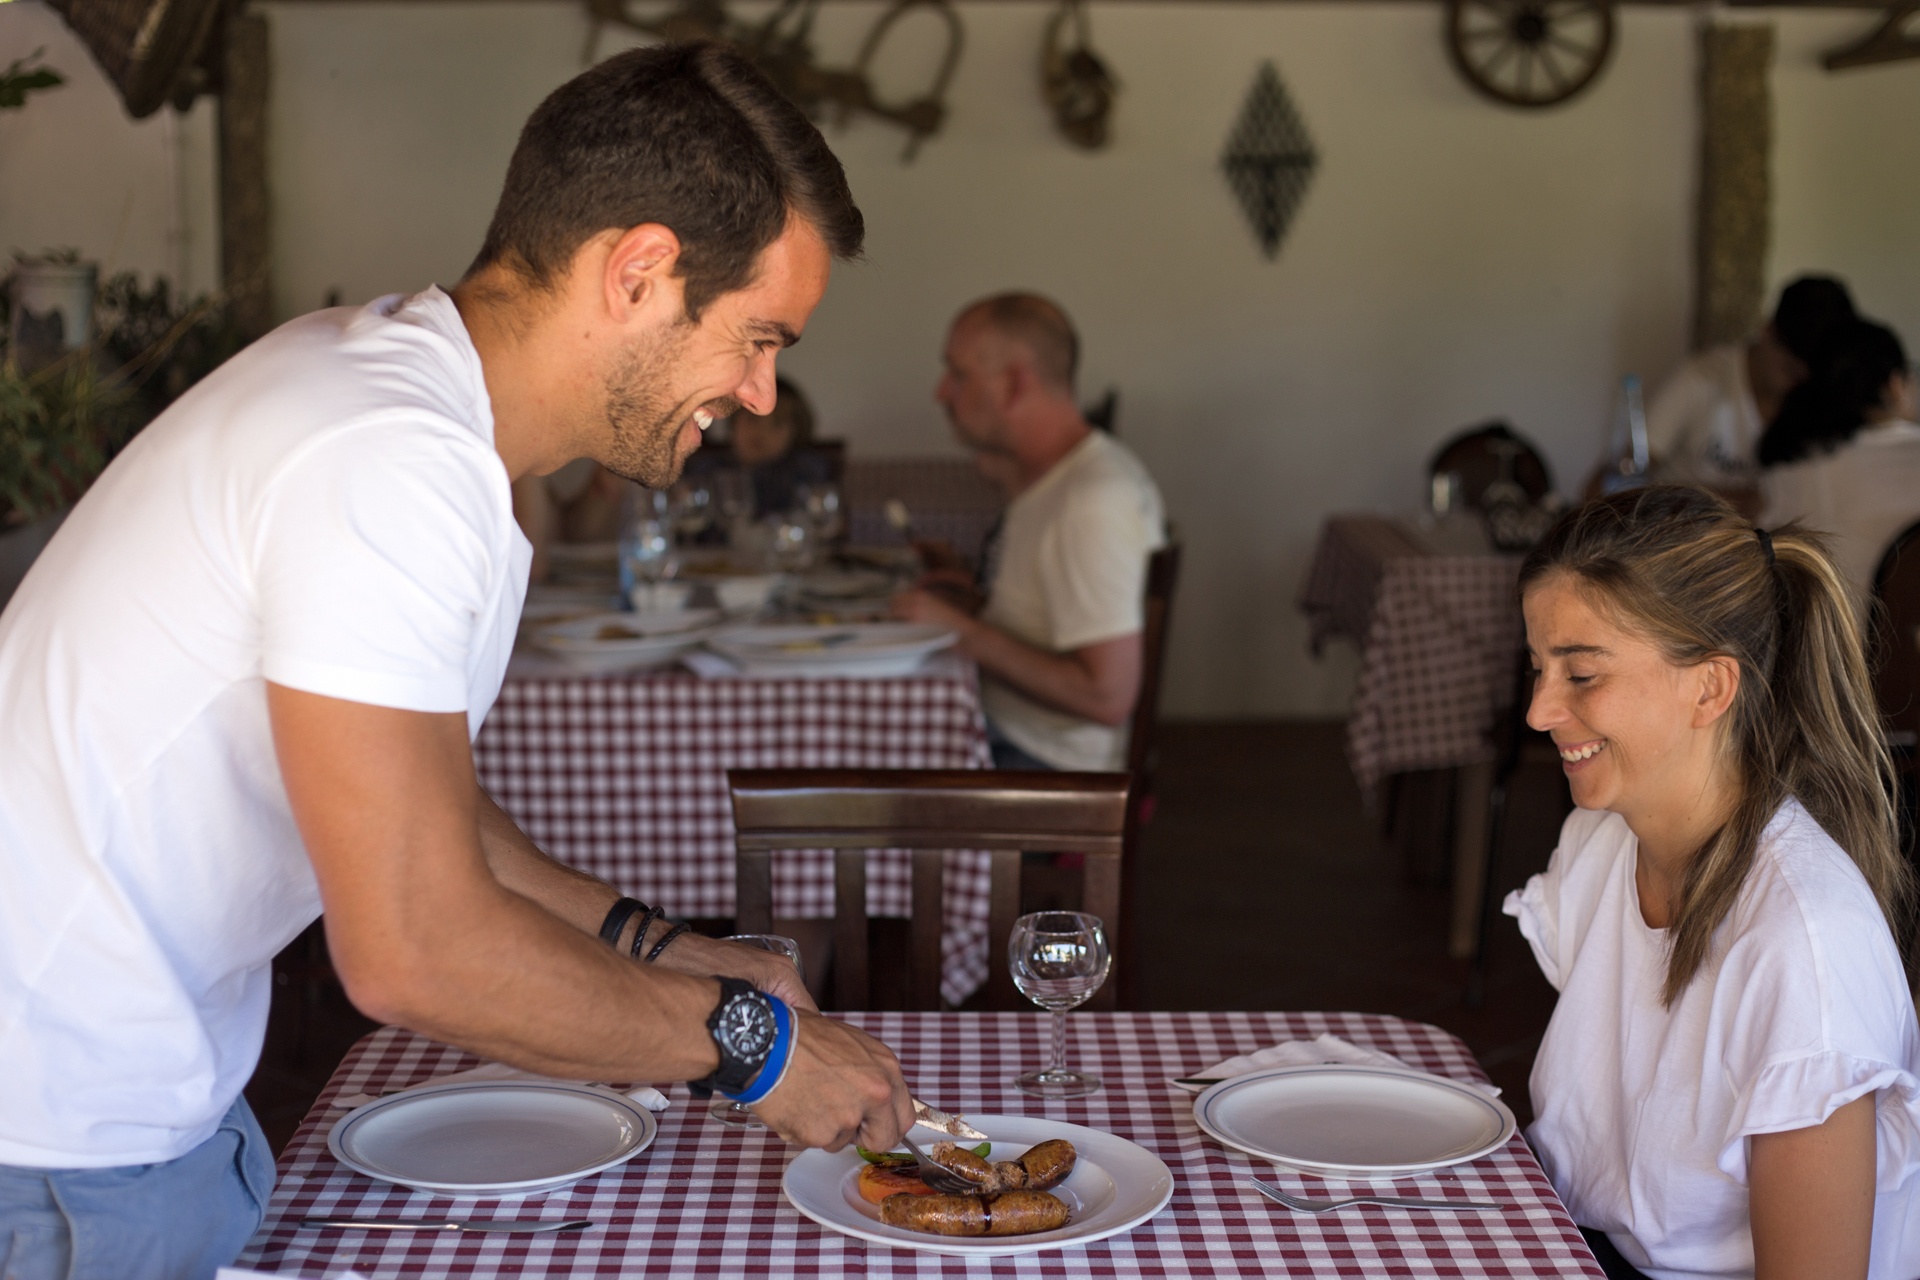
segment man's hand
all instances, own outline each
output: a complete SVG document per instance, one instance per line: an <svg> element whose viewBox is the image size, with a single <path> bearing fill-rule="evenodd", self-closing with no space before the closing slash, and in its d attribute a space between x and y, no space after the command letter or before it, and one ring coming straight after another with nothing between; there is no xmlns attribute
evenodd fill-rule
<svg viewBox="0 0 1920 1280"><path fill-rule="evenodd" d="M796 1011L794 1027L797 1043L785 1079L753 1110L781 1138L799 1145L837 1151L853 1141L875 1152L889 1150L914 1122L911 1098L895 1055L886 1045L849 1025L815 1014Z"/></svg>
<svg viewBox="0 0 1920 1280"><path fill-rule="evenodd" d="M817 1006L806 989L794 964L785 956L742 944L685 933L668 946L655 963L660 967L697 976L713 977L724 976L739 978L799 1010L817 1013Z"/></svg>
<svg viewBox="0 0 1920 1280"><path fill-rule="evenodd" d="M964 574L970 582L972 574L966 562L948 541L943 539L917 538L912 540L911 545L926 572L931 574L952 573Z"/></svg>
<svg viewBox="0 0 1920 1280"><path fill-rule="evenodd" d="M893 596L890 607L894 617L904 621L947 628L960 633L964 639L974 621L971 615L942 596L929 589L909 589Z"/></svg>

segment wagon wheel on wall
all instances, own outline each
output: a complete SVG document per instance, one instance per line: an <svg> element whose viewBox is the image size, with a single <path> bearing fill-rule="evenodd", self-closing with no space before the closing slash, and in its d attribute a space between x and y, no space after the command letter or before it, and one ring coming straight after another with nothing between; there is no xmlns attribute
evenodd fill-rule
<svg viewBox="0 0 1920 1280"><path fill-rule="evenodd" d="M1501 103L1522 108L1541 108L1567 101L1588 87L1603 69L1615 41L1615 17L1610 0L1449 0L1447 11L1447 46L1455 67L1475 90Z"/></svg>

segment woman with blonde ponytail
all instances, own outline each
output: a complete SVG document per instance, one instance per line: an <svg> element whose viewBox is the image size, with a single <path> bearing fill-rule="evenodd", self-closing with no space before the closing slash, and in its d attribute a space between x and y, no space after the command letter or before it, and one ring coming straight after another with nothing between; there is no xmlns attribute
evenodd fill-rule
<svg viewBox="0 0 1920 1280"><path fill-rule="evenodd" d="M1548 868L1506 901L1560 998L1534 1067L1531 1140L1556 1188L1613 1277L1839 1277L1907 1280L1920 1274L1920 1037L1896 931L1909 919L1910 875L1898 849L1890 770L1850 591L1817 538L1794 527L1759 530L1704 490L1658 486L1590 502L1566 515L1522 566L1520 589L1536 682L1528 722L1553 736L1576 803Z"/></svg>

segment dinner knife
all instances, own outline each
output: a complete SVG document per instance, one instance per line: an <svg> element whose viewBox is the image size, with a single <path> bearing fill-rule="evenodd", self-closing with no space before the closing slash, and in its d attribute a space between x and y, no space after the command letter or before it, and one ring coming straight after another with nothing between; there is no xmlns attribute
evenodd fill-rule
<svg viewBox="0 0 1920 1280"><path fill-rule="evenodd" d="M975 1142L988 1140L988 1135L968 1124L962 1118L934 1109L917 1099L912 1099L917 1124L956 1138Z"/></svg>
<svg viewBox="0 0 1920 1280"><path fill-rule="evenodd" d="M544 1233L581 1230L594 1225L590 1219L548 1220L444 1220L413 1218L350 1217L309 1217L301 1219L300 1225L304 1227L328 1227L376 1230L421 1230L490 1233Z"/></svg>

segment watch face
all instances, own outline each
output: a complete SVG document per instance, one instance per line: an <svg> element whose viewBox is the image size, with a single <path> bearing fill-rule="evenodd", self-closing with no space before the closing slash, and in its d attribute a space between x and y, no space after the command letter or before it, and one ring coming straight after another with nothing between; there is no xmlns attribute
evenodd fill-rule
<svg viewBox="0 0 1920 1280"><path fill-rule="evenodd" d="M772 1011L765 999L757 995L735 995L721 1012L715 1034L729 1056L749 1062L757 1062L765 1057L773 1043L777 1030Z"/></svg>

